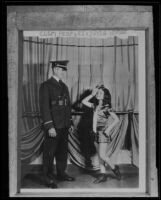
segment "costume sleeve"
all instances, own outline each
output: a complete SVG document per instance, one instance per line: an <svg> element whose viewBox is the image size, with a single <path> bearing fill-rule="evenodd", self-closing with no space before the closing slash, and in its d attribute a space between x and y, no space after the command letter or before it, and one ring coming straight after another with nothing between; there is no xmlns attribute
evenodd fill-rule
<svg viewBox="0 0 161 200"><path fill-rule="evenodd" d="M52 118L51 116L49 96L49 91L47 85L44 83L42 83L40 87L39 93L39 97L40 103L39 101L41 115L42 117L43 123L45 130L47 130L54 127L53 124Z"/></svg>
<svg viewBox="0 0 161 200"><path fill-rule="evenodd" d="M114 112L113 108L109 108L108 110L109 114L110 112Z"/></svg>
<svg viewBox="0 0 161 200"><path fill-rule="evenodd" d="M107 116L111 115L110 114L110 112L113 112L113 109L108 107L109 106L105 106L104 110L104 114Z"/></svg>

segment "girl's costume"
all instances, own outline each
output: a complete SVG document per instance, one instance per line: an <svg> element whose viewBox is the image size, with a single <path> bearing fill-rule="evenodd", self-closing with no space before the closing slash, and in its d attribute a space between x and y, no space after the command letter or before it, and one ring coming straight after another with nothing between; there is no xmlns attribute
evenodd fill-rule
<svg viewBox="0 0 161 200"><path fill-rule="evenodd" d="M108 122L110 114L109 112L113 110L110 108L106 105L107 106L103 106L101 107L97 106L94 110L93 121L93 133L94 141L98 143L110 143L111 141L111 137L106 135L105 130L108 126Z"/></svg>

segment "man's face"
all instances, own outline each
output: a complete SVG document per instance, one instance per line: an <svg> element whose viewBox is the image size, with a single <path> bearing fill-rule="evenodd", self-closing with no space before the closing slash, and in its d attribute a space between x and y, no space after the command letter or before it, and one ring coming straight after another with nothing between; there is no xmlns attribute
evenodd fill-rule
<svg viewBox="0 0 161 200"><path fill-rule="evenodd" d="M65 73L65 72L62 68L58 67L57 67L53 69L54 73L54 75L56 75L59 79L63 79L63 77Z"/></svg>

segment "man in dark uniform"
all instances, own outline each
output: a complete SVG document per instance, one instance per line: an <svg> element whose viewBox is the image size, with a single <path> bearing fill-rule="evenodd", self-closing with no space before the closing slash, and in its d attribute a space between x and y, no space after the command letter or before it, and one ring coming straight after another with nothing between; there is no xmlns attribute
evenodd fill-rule
<svg viewBox="0 0 161 200"><path fill-rule="evenodd" d="M76 180L65 172L67 165L68 139L68 131L71 126L71 106L69 96L69 92L67 86L61 80L63 75L63 71L67 70L67 65L69 61L67 60L62 60L60 61L51 61L52 66L53 76L49 79L41 84L40 89L40 109L43 122L44 132L44 138L43 161L43 166L44 178L45 184L49 187L53 188L57 188L55 181L55 176L53 173L53 162L55 157L56 162L57 180L64 181L72 181Z"/></svg>

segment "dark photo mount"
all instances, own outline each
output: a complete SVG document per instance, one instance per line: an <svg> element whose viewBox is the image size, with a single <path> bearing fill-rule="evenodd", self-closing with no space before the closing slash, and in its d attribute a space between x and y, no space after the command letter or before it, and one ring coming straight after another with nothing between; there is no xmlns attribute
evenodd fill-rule
<svg viewBox="0 0 161 200"><path fill-rule="evenodd" d="M158 2L150 2L152 3L146 2L148 3L144 2L143 3L139 2L130 2L126 1L122 2L118 2L114 3L114 1L109 3L110 4L116 4L120 5L121 3L126 6L126 5L131 6L135 5L137 6L141 5L142 6L152 6L153 8L153 20L154 40L154 54L155 78L156 102L156 107L160 108L160 75L159 77L160 72L159 47L160 42L159 37L159 31L160 23L159 19L160 3ZM71 1L66 3L64 2L53 2L37 1L33 2L27 1L22 3L21 1L12 2L10 1L3 1L3 14L2 18L4 22L7 26L7 12L6 7L9 6L18 6L18 5L22 6L27 5L29 6L34 4L38 6L42 4L43 6L50 4L54 6L60 4L64 5L69 4L73 4L74 2ZM7 145L9 148L7 134L5 134L6 140L5 138L6 143L5 147L4 147L4 143L2 141L1 152L3 152L3 147L5 148L7 153L6 152L7 155L3 154L1 155L5 157L4 158L6 164L9 168L9 163L7 158L9 153L8 150ZM159 144L160 135L159 134L155 134L156 139L156 157L159 158L160 147ZM158 133L160 130L160 125L159 121L160 117L160 113L159 109L156 109L156 129ZM7 183L3 184L2 191L3 189L2 195L4 192L6 197L6 193L8 193L7 185L9 186L9 183L5 181ZM7 60L8 55L6 52L6 59L4 55L3 61L3 65L5 65L4 74L7 75L5 72L7 68L7 64L6 60ZM92 2L91 5L93 4L99 5L102 4L106 4L106 2L101 2L100 0L98 4L98 2ZM157 168L159 169L160 165L160 161L158 158L156 161ZM7 44L5 44L3 39L3 45L7 53ZM4 133L7 125L8 126L9 126L10 125L6 123L5 127L3 124ZM6 99L4 96L3 98L5 103L7 99L7 93L6 94ZM23 30L24 30L24 28L22 24L17 24L23 27L19 28ZM150 84L150 80L147 76L147 80L148 84L146 85ZM75 1L75 4L78 5L81 3L77 1ZM79 106L75 109L78 109L78 111L82 111ZM90 3L84 0L85 4L86 4L90 5ZM148 183L147 190L149 191L150 186L148 185L151 183ZM4 179L5 180L8 174L8 171ZM5 80L7 82L8 81L3 79L3 84L2 82L3 85ZM6 90L8 90L7 85L6 83ZM29 24L32 23L32 19L29 23ZM8 121L7 116L5 121ZM8 168L5 165L4 169ZM158 174L159 172L161 170L158 170ZM7 36L7 31L6 30L6 34ZM6 38L6 43L7 41L7 37ZM4 30L3 35L5 32ZM154 129L152 130L155 130L155 126ZM151 170L150 167L149 170ZM121 28L121 23L120 26ZM149 147L150 149L150 144ZM13 195L14 191L12 194Z"/></svg>

